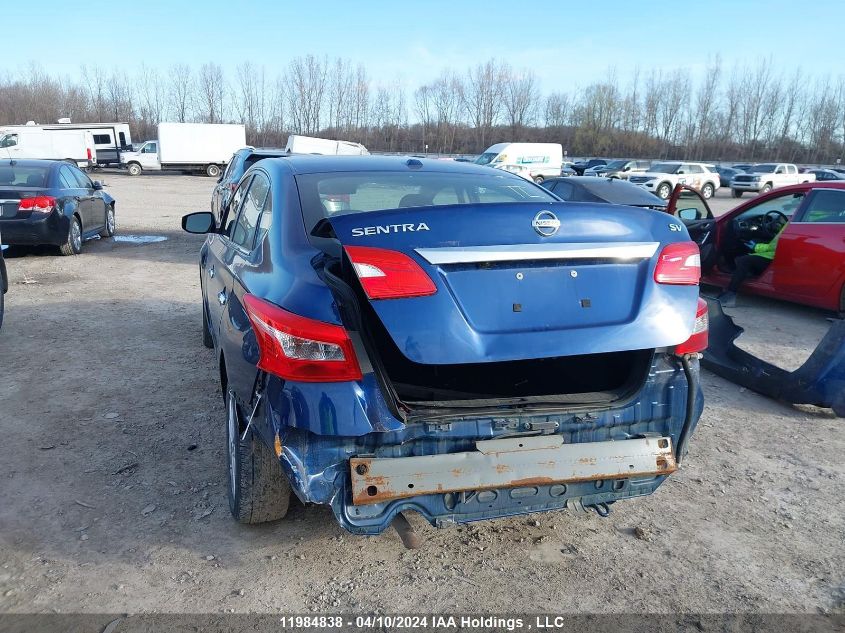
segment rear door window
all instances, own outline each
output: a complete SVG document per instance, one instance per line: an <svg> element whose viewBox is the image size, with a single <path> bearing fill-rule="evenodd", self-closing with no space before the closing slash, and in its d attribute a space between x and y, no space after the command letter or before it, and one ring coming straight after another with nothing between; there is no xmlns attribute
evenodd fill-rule
<svg viewBox="0 0 845 633"><path fill-rule="evenodd" d="M80 170L69 166L68 168L73 175L80 188L90 189L94 188L89 177Z"/></svg>
<svg viewBox="0 0 845 633"><path fill-rule="evenodd" d="M64 165L60 168L59 175L59 180L62 187L68 189L78 189L79 185L69 166Z"/></svg>
<svg viewBox="0 0 845 633"><path fill-rule="evenodd" d="M570 183L562 182L556 182L552 190L557 196L564 200L570 201L574 199L574 187Z"/></svg>
<svg viewBox="0 0 845 633"><path fill-rule="evenodd" d="M269 181L263 173L257 172L245 194L241 209L231 237L232 241L246 251L251 251L254 245L260 218L270 188Z"/></svg>
<svg viewBox="0 0 845 633"><path fill-rule="evenodd" d="M798 222L825 224L845 224L845 191L835 190L827 190L819 189L814 192L804 212Z"/></svg>

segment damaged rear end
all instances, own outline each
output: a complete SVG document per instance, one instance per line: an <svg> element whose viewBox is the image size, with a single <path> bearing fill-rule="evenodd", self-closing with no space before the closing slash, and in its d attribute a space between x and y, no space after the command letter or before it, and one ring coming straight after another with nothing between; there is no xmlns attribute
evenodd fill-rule
<svg viewBox="0 0 845 633"><path fill-rule="evenodd" d="M620 207L531 200L472 204L434 205L370 212L333 212L326 199L340 199L344 191L321 186L322 173L297 177L300 192L319 191L325 216L310 228L309 242L320 252L310 263L330 291L339 324L349 340L334 342L343 358L354 357L357 370L334 381L285 380L269 375L268 409L279 455L295 491L303 501L330 504L340 523L351 532L371 534L383 531L400 511L415 510L435 525L565 508L592 507L603 513L616 500L651 493L676 469L702 409L697 356L707 344L707 307L698 299L699 253L681 225L661 213Z"/></svg>

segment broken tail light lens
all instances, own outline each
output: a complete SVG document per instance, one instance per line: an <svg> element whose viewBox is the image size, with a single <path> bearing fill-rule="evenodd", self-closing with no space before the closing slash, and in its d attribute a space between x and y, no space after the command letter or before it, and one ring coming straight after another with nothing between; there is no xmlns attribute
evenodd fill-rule
<svg viewBox="0 0 845 633"><path fill-rule="evenodd" d="M25 198L21 199L19 205L19 211L29 211L35 213L50 213L56 205L56 198L49 196L34 196L36 197Z"/></svg>
<svg viewBox="0 0 845 633"><path fill-rule="evenodd" d="M367 297L372 300L418 297L435 294L437 289L434 283L421 267L410 257L398 251L371 247L347 246L346 251Z"/></svg>
<svg viewBox="0 0 845 633"><path fill-rule="evenodd" d="M701 262L699 249L696 243L692 241L667 244L663 249L658 258L654 273L654 280L660 284L683 285L698 285L701 275Z"/></svg>
<svg viewBox="0 0 845 633"><path fill-rule="evenodd" d="M336 382L360 380L362 375L351 341L344 327L299 316L247 293L243 298L246 311L255 332L260 352L258 368L284 379L305 382Z"/></svg>
<svg viewBox="0 0 845 633"><path fill-rule="evenodd" d="M706 302L703 298L698 298L695 323L692 334L686 341L675 348L675 354L680 355L703 352L708 347L708 336L709 328L708 307Z"/></svg>

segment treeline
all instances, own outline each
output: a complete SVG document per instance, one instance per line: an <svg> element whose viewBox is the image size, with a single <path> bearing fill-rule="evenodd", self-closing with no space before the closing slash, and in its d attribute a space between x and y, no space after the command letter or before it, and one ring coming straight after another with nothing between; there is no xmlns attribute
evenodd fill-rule
<svg viewBox="0 0 845 633"><path fill-rule="evenodd" d="M400 79L387 84L372 80L364 67L345 59L330 59L308 55L292 59L283 72L271 76L264 67L246 61L227 75L216 62L194 67L181 63L164 70L143 66L135 73L83 65L78 78L55 77L34 66L23 74L0 77L0 124L53 122L64 116L76 122L129 121L136 140L154 138L159 121L240 122L246 124L248 143L279 147L291 133L326 136L361 142L372 150L417 153L478 153L496 141L560 142L571 156L611 156L724 160L781 160L806 163L830 163L845 156L845 77L814 77L798 69L780 69L768 58L751 65L736 64L727 69L717 57L695 80L688 70L635 70L624 74L612 69L600 81L566 92L543 93L536 75L494 59L462 71L445 70L434 81L410 91Z"/></svg>

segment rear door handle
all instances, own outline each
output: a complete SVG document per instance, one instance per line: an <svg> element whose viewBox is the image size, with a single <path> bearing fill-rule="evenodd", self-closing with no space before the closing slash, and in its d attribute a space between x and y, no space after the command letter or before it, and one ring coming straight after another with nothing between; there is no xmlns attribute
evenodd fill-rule
<svg viewBox="0 0 845 633"><path fill-rule="evenodd" d="M219 292L217 296L218 300L218 301L221 306L225 304L227 300L227 294L225 289Z"/></svg>

